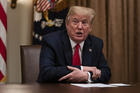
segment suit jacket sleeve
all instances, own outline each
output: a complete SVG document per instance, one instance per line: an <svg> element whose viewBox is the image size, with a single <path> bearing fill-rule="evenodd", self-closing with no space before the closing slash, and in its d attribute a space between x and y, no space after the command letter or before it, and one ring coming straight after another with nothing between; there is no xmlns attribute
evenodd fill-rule
<svg viewBox="0 0 140 93"><path fill-rule="evenodd" d="M99 83L97 82L102 83L106 83L110 80L111 74L111 72L106 60L104 56L102 51L103 49L103 43L102 39L99 43L99 44L98 48L100 49L96 49L100 51L97 53L98 58L97 56L98 64L97 68L101 70L101 77L96 80L92 80L96 83L96 82Z"/></svg>

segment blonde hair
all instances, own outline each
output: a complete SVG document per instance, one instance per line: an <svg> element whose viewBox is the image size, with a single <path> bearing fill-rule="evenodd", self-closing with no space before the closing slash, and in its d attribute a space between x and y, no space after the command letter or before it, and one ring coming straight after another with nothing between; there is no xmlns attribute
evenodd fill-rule
<svg viewBox="0 0 140 93"><path fill-rule="evenodd" d="M80 6L74 6L70 7L70 8L66 18L66 24L69 20L71 15L80 14L81 15L85 15L90 17L90 21L92 25L93 24L93 20L94 20L96 14L94 10L91 8L84 7Z"/></svg>

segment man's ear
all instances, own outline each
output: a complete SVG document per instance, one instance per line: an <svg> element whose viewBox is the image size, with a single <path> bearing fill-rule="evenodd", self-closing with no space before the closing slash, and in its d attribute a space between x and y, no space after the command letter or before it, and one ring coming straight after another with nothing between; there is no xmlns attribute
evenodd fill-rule
<svg viewBox="0 0 140 93"><path fill-rule="evenodd" d="M89 34L92 30L92 24L89 29Z"/></svg>
<svg viewBox="0 0 140 93"><path fill-rule="evenodd" d="M68 21L65 21L65 25L67 29L68 27Z"/></svg>

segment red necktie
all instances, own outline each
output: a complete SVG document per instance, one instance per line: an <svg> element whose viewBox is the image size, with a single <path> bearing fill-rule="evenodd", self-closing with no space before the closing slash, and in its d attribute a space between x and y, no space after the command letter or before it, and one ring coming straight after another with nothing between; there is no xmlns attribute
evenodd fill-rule
<svg viewBox="0 0 140 93"><path fill-rule="evenodd" d="M76 66L80 66L81 65L80 60L79 51L80 45L78 43L75 47L75 49L73 57L73 64L72 65Z"/></svg>

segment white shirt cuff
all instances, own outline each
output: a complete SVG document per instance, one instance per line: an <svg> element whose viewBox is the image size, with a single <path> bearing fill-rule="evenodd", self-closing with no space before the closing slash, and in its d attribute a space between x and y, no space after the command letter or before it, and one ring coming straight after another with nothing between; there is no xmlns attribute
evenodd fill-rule
<svg viewBox="0 0 140 93"><path fill-rule="evenodd" d="M83 66L79 66L81 67L81 71L83 71Z"/></svg>
<svg viewBox="0 0 140 93"><path fill-rule="evenodd" d="M90 72L86 72L88 73L88 81L86 82L91 83L92 82L91 77L90 79L91 75Z"/></svg>

